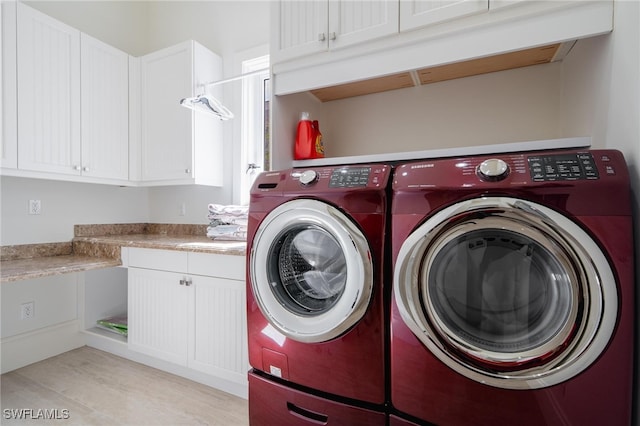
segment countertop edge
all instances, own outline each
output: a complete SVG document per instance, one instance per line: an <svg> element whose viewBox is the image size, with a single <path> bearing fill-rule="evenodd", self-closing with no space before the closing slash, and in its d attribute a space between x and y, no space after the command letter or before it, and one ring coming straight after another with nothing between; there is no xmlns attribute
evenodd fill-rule
<svg viewBox="0 0 640 426"><path fill-rule="evenodd" d="M121 251L122 247L131 248L141 248L184 251L198 253L242 256L246 256L246 243L242 241L216 241L188 236L162 235L144 235L74 237L73 242L73 254L41 256L26 259L6 260L0 261L0 282L4 283L98 269L122 266Z"/></svg>
<svg viewBox="0 0 640 426"><path fill-rule="evenodd" d="M0 282L5 283L65 274L81 272L97 269L122 266L122 262L120 259L98 258L92 258L84 256L69 255L67 256L55 256L27 259L2 261L2 270L0 278ZM49 263L54 258L55 266Z"/></svg>

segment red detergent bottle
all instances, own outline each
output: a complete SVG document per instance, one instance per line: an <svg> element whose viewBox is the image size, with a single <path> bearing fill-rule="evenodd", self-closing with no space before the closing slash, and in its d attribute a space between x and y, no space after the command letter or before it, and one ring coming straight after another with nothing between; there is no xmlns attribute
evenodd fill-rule
<svg viewBox="0 0 640 426"><path fill-rule="evenodd" d="M313 124L309 117L309 112L302 112L300 120L297 126L297 130L295 142L294 155L294 160L301 160L313 158L312 153L313 147L315 142Z"/></svg>

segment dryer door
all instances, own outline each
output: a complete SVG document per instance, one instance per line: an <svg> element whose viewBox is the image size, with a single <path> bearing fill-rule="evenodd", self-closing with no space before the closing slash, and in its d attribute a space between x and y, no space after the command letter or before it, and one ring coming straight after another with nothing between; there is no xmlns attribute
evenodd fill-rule
<svg viewBox="0 0 640 426"><path fill-rule="evenodd" d="M401 247L394 270L394 295L402 319L435 356L459 373L478 382L509 389L531 389L554 385L575 376L589 366L601 353L612 335L616 320L618 305L617 289L612 271L600 248L577 224L555 211L532 202L506 197L488 197L461 202L436 213L410 235Z"/></svg>
<svg viewBox="0 0 640 426"><path fill-rule="evenodd" d="M359 321L366 312L373 289L373 266L368 242L363 234L348 217L332 206L316 200L302 199L287 202L272 211L260 225L255 235L250 255L250 274L252 291L260 309L272 326L289 338L303 342L323 342L338 337Z"/></svg>

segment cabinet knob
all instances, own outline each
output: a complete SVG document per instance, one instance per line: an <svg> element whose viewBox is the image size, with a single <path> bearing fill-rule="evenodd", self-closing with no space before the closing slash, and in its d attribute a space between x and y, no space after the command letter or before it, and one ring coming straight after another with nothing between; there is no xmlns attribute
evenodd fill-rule
<svg viewBox="0 0 640 426"><path fill-rule="evenodd" d="M322 42L326 40L326 36L324 32L323 33L319 33L318 37L318 41Z"/></svg>
<svg viewBox="0 0 640 426"><path fill-rule="evenodd" d="M81 171L81 166L79 165L75 165L74 164L73 169L77 171Z"/></svg>
<svg viewBox="0 0 640 426"><path fill-rule="evenodd" d="M185 282L185 286L191 286L192 284L192 280L190 279L186 279Z"/></svg>
<svg viewBox="0 0 640 426"><path fill-rule="evenodd" d="M334 39L335 41L337 37L336 32L331 32L330 35L330 40L334 41Z"/></svg>
<svg viewBox="0 0 640 426"><path fill-rule="evenodd" d="M89 170L89 167L84 167L83 166L82 171L87 172L89 172L90 168Z"/></svg>
<svg viewBox="0 0 640 426"><path fill-rule="evenodd" d="M186 174L190 174L191 173L191 169L187 168L186 167L185 172Z"/></svg>

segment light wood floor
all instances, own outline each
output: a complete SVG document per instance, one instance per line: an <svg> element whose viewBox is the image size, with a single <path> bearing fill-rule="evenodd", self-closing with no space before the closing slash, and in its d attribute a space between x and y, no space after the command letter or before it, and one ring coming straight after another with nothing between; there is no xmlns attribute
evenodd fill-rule
<svg viewBox="0 0 640 426"><path fill-rule="evenodd" d="M213 425L236 426L248 425L248 404L245 400L201 384L136 363L93 348L83 347L5 374L1 376L1 403L0 424L5 425L16 424L113 425ZM46 421L38 418L30 421L9 419L7 409L33 409L32 417L37 415L37 409L56 410L60 419L67 409L69 419Z"/></svg>

